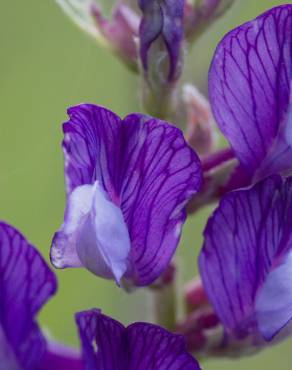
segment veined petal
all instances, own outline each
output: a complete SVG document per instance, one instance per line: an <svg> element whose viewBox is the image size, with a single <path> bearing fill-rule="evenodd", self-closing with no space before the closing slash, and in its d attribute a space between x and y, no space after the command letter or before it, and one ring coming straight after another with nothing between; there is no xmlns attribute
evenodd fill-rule
<svg viewBox="0 0 292 370"><path fill-rule="evenodd" d="M34 247L29 244L19 232L12 227L0 221L0 323L1 351L4 347L3 341L5 337L7 348L13 356L20 370L33 370L37 369L41 358L45 350L45 341L41 333L35 320L35 317L42 306L56 290L56 281L54 276L43 259ZM18 370L17 366L12 368L8 365L7 369Z"/></svg>
<svg viewBox="0 0 292 370"><path fill-rule="evenodd" d="M123 182L121 190L121 206L129 231L132 244L132 261L136 284L141 285L148 285L157 278L168 265L174 253L179 241L183 224L185 220L185 206L189 199L201 188L201 176L200 163L197 156L186 143L180 130L163 121L134 114L125 118L123 122L123 137L128 138L127 144L124 148L123 161L121 168Z"/></svg>
<svg viewBox="0 0 292 370"><path fill-rule="evenodd" d="M123 345L123 336L125 328L118 322L108 317L101 314L99 310L91 310L76 314L76 320L79 332L83 354L84 366L84 370L116 370L127 369L127 354Z"/></svg>
<svg viewBox="0 0 292 370"><path fill-rule="evenodd" d="M98 255L94 256L93 250L101 252L107 266L111 266L112 275L118 281L123 274L137 285L147 285L154 281L167 267L174 253L180 237L181 229L185 219L185 206L189 199L201 188L201 171L199 158L186 143L180 130L165 122L139 114L132 114L122 120L113 113L101 107L85 104L69 109L70 120L64 124L65 139L64 144L66 180L68 192L67 208L64 225L56 235L52 249L52 259L56 267L79 266L80 262L92 271L96 270ZM95 194L95 202L92 197L86 213L82 210L84 201L88 196L79 194L97 182L100 192ZM108 273L98 271L101 276L110 277ZM79 234L82 227L87 228L87 232ZM103 248L92 247L100 244L101 239ZM108 228L100 227L101 221L104 226L108 223ZM130 239L130 253L128 246L128 234ZM113 258L118 264L113 268ZM101 209L106 210L106 214L100 213ZM83 215L91 214L90 218Z"/></svg>
<svg viewBox="0 0 292 370"><path fill-rule="evenodd" d="M126 330L129 351L131 355L130 357L129 370L146 370L150 369L157 370L200 370L199 363L187 352L185 342L183 337L179 335L171 333L156 325L144 323L136 323L129 326Z"/></svg>
<svg viewBox="0 0 292 370"><path fill-rule="evenodd" d="M222 40L217 48L211 67L209 77L209 93L215 117L220 128L232 146L238 158L251 177L255 175L258 180L275 172L286 172L291 169L292 150L291 143L291 120L288 116L288 112L291 106L292 56L292 5L284 5L272 9L255 19L233 30Z"/></svg>
<svg viewBox="0 0 292 370"><path fill-rule="evenodd" d="M245 190L234 191L225 196L209 221L205 230L205 243L199 259L200 270L206 291L218 315L228 331L240 337L260 332L265 339L270 339L278 333L292 317L291 293L288 288L291 278L285 281L287 272L291 270L292 212L292 178L283 181L278 175L266 179L252 188Z"/></svg>
<svg viewBox="0 0 292 370"><path fill-rule="evenodd" d="M145 323L135 323L126 328L118 322L100 313L99 309L83 312L76 315L76 319L80 334L83 351L85 366L85 370L182 370L200 370L199 366L197 362L191 355L187 353L183 337L173 334L158 326Z"/></svg>
<svg viewBox="0 0 292 370"><path fill-rule="evenodd" d="M118 201L116 193L118 177L118 171L120 156L120 125L121 119L114 113L104 108L88 104L84 104L67 109L70 120L63 125L64 139L63 144L63 148L65 160L65 175L68 194L79 185L92 184L98 180L106 192L116 201Z"/></svg>

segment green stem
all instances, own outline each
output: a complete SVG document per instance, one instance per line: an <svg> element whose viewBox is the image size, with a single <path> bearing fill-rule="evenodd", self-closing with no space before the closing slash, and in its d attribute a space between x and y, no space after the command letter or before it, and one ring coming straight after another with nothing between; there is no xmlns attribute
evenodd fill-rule
<svg viewBox="0 0 292 370"><path fill-rule="evenodd" d="M159 325L167 329L168 330L173 331L175 327L176 319L176 292L175 281L172 282L159 289L153 289L153 300L154 310L153 308L154 314L155 322Z"/></svg>

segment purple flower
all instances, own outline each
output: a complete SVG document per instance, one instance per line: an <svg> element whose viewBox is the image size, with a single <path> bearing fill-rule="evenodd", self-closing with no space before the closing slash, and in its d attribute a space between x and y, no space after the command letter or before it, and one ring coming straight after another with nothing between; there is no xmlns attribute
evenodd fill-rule
<svg viewBox="0 0 292 370"><path fill-rule="evenodd" d="M217 48L209 74L209 92L214 115L221 130L230 143L240 163L240 170L236 173L243 172L242 178L248 177L251 183L274 173L291 173L292 167L292 105L291 100L292 68L292 5L284 5L271 9L254 20L235 29L225 36Z"/></svg>
<svg viewBox="0 0 292 370"><path fill-rule="evenodd" d="M52 344L48 344L39 328L35 318L41 308L51 296L55 293L57 284L54 274L50 270L41 256L34 247L29 244L19 232L7 224L0 222L0 367L4 370L56 370L60 369L81 370L81 361L67 349L60 352L60 348Z"/></svg>
<svg viewBox="0 0 292 370"><path fill-rule="evenodd" d="M140 54L143 67L146 74L147 75L149 68L149 64L155 64L155 70L158 68L161 61L163 70L168 65L167 72L158 70L158 74L163 74L165 80L169 82L175 81L179 77L181 70L180 62L181 50L181 45L183 38L184 31L183 28L184 6L184 0L164 0L160 1L156 0L139 0L138 2L143 14L140 29ZM159 59L157 52L151 52L151 49L156 49L154 44L158 42L163 42L166 58L162 54Z"/></svg>
<svg viewBox="0 0 292 370"><path fill-rule="evenodd" d="M84 370L169 370L200 370L198 363L191 355L187 353L183 337L179 335L173 334L158 326L144 323L134 323L126 328L118 322L102 314L97 310L86 311L76 315L76 319L79 329L83 349L83 353L85 366Z"/></svg>
<svg viewBox="0 0 292 370"><path fill-rule="evenodd" d="M150 284L167 268L179 241L182 226L185 220L185 204L199 190L201 182L201 173L199 159L187 145L180 130L163 121L138 114L131 114L122 120L112 112L101 107L85 104L68 109L70 119L63 127L65 136L63 144L65 159L65 171L67 187L67 205L64 224L55 235L51 251L51 258L54 265L59 268L84 266L96 275L115 280L119 283L122 278L140 286Z"/></svg>
<svg viewBox="0 0 292 370"><path fill-rule="evenodd" d="M249 189L235 191L226 195L208 222L204 233L205 241L199 260L200 271L206 291L213 306L224 326L229 337L239 339L250 338L253 345L261 346L267 341L278 340L291 333L292 303L291 289L292 285L292 176L284 180L278 174L268 178Z"/></svg>

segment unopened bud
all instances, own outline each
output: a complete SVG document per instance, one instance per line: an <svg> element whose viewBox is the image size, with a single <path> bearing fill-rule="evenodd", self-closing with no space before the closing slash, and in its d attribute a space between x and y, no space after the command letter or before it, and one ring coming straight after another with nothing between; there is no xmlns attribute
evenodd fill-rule
<svg viewBox="0 0 292 370"><path fill-rule="evenodd" d="M216 348L220 345L222 338L223 328L216 314L215 314L210 306L205 306L205 307L197 309L188 315L186 319L179 323L176 329L177 333L184 335L186 341L187 347L189 351L200 355L205 354L209 354L210 349Z"/></svg>
<svg viewBox="0 0 292 370"><path fill-rule="evenodd" d="M183 12L184 0L179 0L175 1L171 0L159 1L161 0L139 0L139 4L142 12L142 20L140 28L140 55L144 71L147 75L151 65L155 64L154 72L156 72L159 79L170 82L176 80L180 74L179 62L181 51L181 44L183 37ZM156 56L161 58L163 54L167 55L167 61L163 62L158 66Z"/></svg>
<svg viewBox="0 0 292 370"><path fill-rule="evenodd" d="M136 12L122 0L117 2L113 9L111 20L104 17L101 8L95 0L56 0L56 1L64 11L80 28L86 32L96 40L103 46L108 48L120 57L128 65L133 68L137 68L138 62L138 56L135 38L138 38L138 33L140 18Z"/></svg>
<svg viewBox="0 0 292 370"><path fill-rule="evenodd" d="M233 150L229 148L213 153L202 161L203 177L203 186L199 194L195 195L188 205L188 212L193 213L202 207L212 203L216 201L227 192L243 186L247 186L247 179L244 171L242 171L237 159L235 157Z"/></svg>
<svg viewBox="0 0 292 370"><path fill-rule="evenodd" d="M96 5L94 0L56 0L57 4L60 6L67 16L83 30L91 36L98 41L103 44L104 42L103 38L100 32L96 26L91 11L93 4Z"/></svg>
<svg viewBox="0 0 292 370"><path fill-rule="evenodd" d="M176 332L184 336L187 344L188 351L192 352L195 356L212 357L240 357L252 354L267 346L267 343L261 338L250 335L240 336L227 332L211 305L207 304L194 310L193 312L189 313L187 317L177 325Z"/></svg>
<svg viewBox="0 0 292 370"><path fill-rule="evenodd" d="M187 118L187 124L186 139L190 146L195 149L197 153L203 156L210 153L213 149L216 136L215 126L213 117L210 106L208 101L193 85L188 84L184 86L183 93L183 102L186 110Z"/></svg>
<svg viewBox="0 0 292 370"><path fill-rule="evenodd" d="M91 10L95 20L97 27L102 35L106 40L112 50L126 62L129 66L137 68L137 62L138 56L137 47L135 39L138 37L138 33L140 20L139 16L128 6L119 1L113 9L112 16L110 20L104 17L100 9L96 4L92 5Z"/></svg>
<svg viewBox="0 0 292 370"><path fill-rule="evenodd" d="M139 5L142 12L142 21L140 27L140 56L142 71L144 78L144 104L149 113L163 117L169 109L175 109L174 102L174 92L177 81L181 75L183 54L182 50L184 30L183 27L183 16L184 0L179 0L175 1L171 0L139 0Z"/></svg>
<svg viewBox="0 0 292 370"><path fill-rule="evenodd" d="M187 311L187 312L191 312L195 310L208 304L209 304L208 299L201 280L200 278L195 278L185 286L184 291L184 296L185 304Z"/></svg>
<svg viewBox="0 0 292 370"><path fill-rule="evenodd" d="M196 1L194 5L192 1L186 0L184 12L184 26L187 39L193 39L197 37L211 24L226 12L234 2L236 0L202 0Z"/></svg>

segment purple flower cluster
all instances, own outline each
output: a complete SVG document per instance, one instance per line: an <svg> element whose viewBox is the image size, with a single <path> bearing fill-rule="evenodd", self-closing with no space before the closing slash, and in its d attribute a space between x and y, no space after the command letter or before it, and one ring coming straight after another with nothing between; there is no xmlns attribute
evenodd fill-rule
<svg viewBox="0 0 292 370"><path fill-rule="evenodd" d="M290 177L292 168L292 89L292 5L285 5L273 9L230 32L221 42L216 51L210 71L209 84L211 102L217 123L232 147L234 154L240 163L228 181L235 183L242 179L248 187L233 191L225 195L209 221L204 232L205 240L199 261L201 276L210 301L223 324L230 340L248 338L254 346L263 346L265 341L277 341L291 333L292 303L291 280L292 258L292 177Z"/></svg>
<svg viewBox="0 0 292 370"><path fill-rule="evenodd" d="M212 127L199 131L211 148L206 153L195 132L189 144L201 145L202 161L186 141L182 131L164 120L135 112L122 119L111 111L93 104L83 104L68 109L69 120L63 124L64 140L63 140L67 200L63 224L52 239L51 261L55 268L83 267L99 277L112 280L126 290L136 287L155 286L159 290L159 281L172 285L173 275L165 277L174 268L172 264L187 214L186 208L190 201L208 203L210 171L223 166L226 171L222 179L213 182L216 194L222 198L208 221L204 232L204 244L199 257L201 283L187 294L193 305L184 322L176 327L185 338L154 324L135 323L127 327L103 314L97 309L76 313L76 322L81 342L82 354L46 338L35 318L48 299L56 293L56 278L36 249L16 229L0 221L0 368L5 370L199 370L199 365L188 351L229 354L235 350L241 354L245 349L260 349L292 334L292 5L279 6L228 33L218 45L209 73L209 95L215 121L230 144L230 149L207 156L212 147L209 134ZM129 35L133 33L140 39L140 55L144 72L147 74L156 51L167 51L168 65L167 78L169 84L178 79L181 47L191 11L211 17L220 5L224 8L232 2L202 1L203 8L191 9L182 1L137 1L142 13L139 31L136 16L131 8L119 1L112 24L101 16L100 10L88 0L84 9L93 14L105 37L114 43L115 51L131 59L132 64L138 58ZM200 126L205 118L209 123L212 119L208 104L190 89ZM213 328L218 340L210 339L205 329ZM232 159L233 167L224 166ZM130 28L129 19L135 20Z"/></svg>

